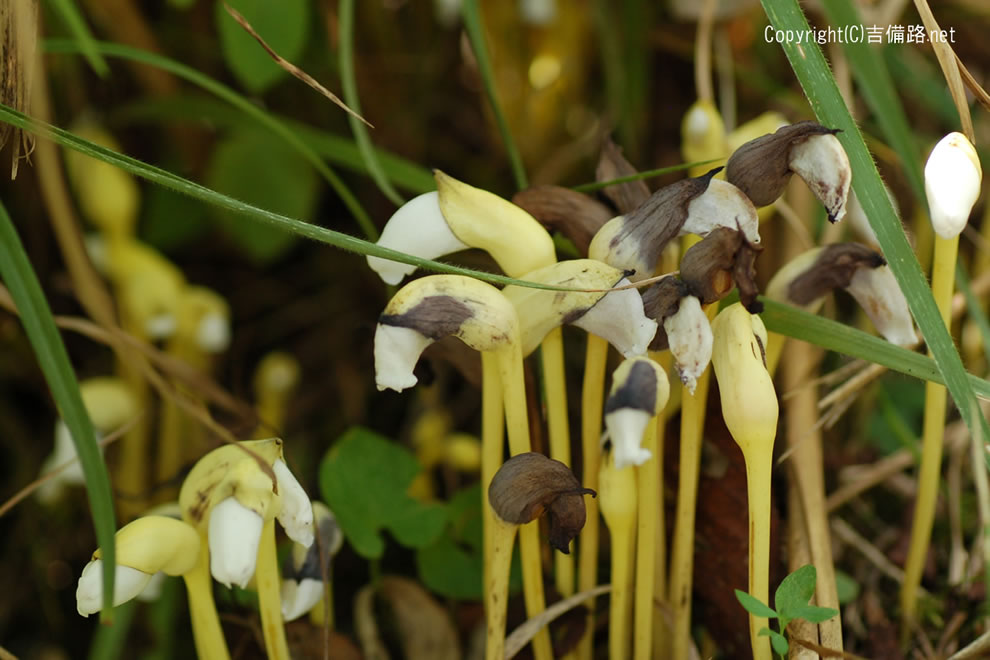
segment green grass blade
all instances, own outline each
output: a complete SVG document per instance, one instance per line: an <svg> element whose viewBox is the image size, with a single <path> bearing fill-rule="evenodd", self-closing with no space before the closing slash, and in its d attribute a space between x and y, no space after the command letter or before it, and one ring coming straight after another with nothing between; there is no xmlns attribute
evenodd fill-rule
<svg viewBox="0 0 990 660"><path fill-rule="evenodd" d="M110 482L96 438L96 434L83 403L75 375L42 290L14 226L4 206L0 202L0 274L16 305L25 331L34 351L47 384L63 419L70 430L84 475L97 541L101 549L104 562L103 581L104 604L100 619L105 622L111 620L115 557L114 535L116 527Z"/></svg>
<svg viewBox="0 0 990 660"><path fill-rule="evenodd" d="M923 204L926 198L919 151L907 118L881 52L867 43L844 41L842 46L860 90L890 145L900 156L902 166L917 199ZM821 5L829 21L834 27L857 26L862 28L863 22L850 0L831 0Z"/></svg>
<svg viewBox="0 0 990 660"><path fill-rule="evenodd" d="M142 63L167 71L196 85L233 105L283 139L303 156L323 177L334 190L351 213L368 240L377 240L378 232L367 213L353 194L331 168L297 135L263 109L228 87L183 64L157 54L114 43L98 42L94 46L104 55ZM44 44L46 52L73 54L79 53L79 47L74 42L63 40L46 40Z"/></svg>
<svg viewBox="0 0 990 660"><path fill-rule="evenodd" d="M0 120L77 151L111 164L139 177L199 200L243 215L255 221L263 222L278 229L362 255L378 256L437 272L463 275L496 284L506 285L511 284L533 288L558 291L573 291L573 288L548 285L511 278L416 257L345 234L266 210L227 196L159 168L85 140L69 132L23 114L0 103Z"/></svg>
<svg viewBox="0 0 990 660"><path fill-rule="evenodd" d="M150 98L131 102L110 114L110 122L207 121L222 130L242 126L248 121L255 121L228 104L198 93L173 95L165 98ZM270 113L268 114L297 134L299 138L322 158L334 165L338 165L360 174L370 174L367 165L354 139L323 130L285 116ZM377 159L388 178L397 186L417 194L436 189L435 180L429 170L413 162L382 149L374 149Z"/></svg>
<svg viewBox="0 0 990 660"><path fill-rule="evenodd" d="M578 192L588 193L597 191L613 185L650 178L666 174L689 169L693 167L724 161L726 159L713 159L711 160L681 164L673 166L645 171L630 175L602 182L591 182L572 187L572 189Z"/></svg>
<svg viewBox="0 0 990 660"><path fill-rule="evenodd" d="M484 35L484 27L479 7L478 0L463 0L462 13L465 29L472 47L486 94L494 115L498 129L502 137L509 159L517 189L522 190L529 186L523 162L498 98L493 69Z"/></svg>
<svg viewBox="0 0 990 660"><path fill-rule="evenodd" d="M762 297L765 309L760 316L768 330L817 345L826 349L882 365L894 371L917 378L945 385L945 380L933 360L925 355L908 350L844 324ZM963 373L969 385L982 399L990 399L990 382L972 375Z"/></svg>
<svg viewBox="0 0 990 660"><path fill-rule="evenodd" d="M108 64L96 46L96 41L83 17L73 0L48 0L74 38L80 51L96 74L102 78L106 78L110 72Z"/></svg>
<svg viewBox="0 0 990 660"><path fill-rule="evenodd" d="M898 283L905 295L912 313L925 339L948 389L967 424L978 418L983 428L990 432L985 419L978 413L972 387L952 340L939 314L926 280L905 236L895 212L885 192L875 165L856 124L844 104L818 44L785 41L781 45L819 121L825 125L843 130L838 137L849 157L853 172L853 186ZM761 0L773 28L783 30L793 30L795 34L808 34L810 27L796 0Z"/></svg>
<svg viewBox="0 0 990 660"><path fill-rule="evenodd" d="M355 5L354 0L340 0L338 13L339 27L339 68L343 101L355 112L361 114L361 108L354 68L354 35ZM378 160L366 125L349 113L347 117L356 142L370 175L383 194L398 207L405 202L386 176Z"/></svg>

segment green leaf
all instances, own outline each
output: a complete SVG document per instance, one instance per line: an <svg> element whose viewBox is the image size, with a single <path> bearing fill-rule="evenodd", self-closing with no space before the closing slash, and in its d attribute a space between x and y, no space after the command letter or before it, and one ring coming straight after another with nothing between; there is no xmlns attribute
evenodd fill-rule
<svg viewBox="0 0 990 660"><path fill-rule="evenodd" d="M95 73L101 78L106 78L110 72L109 67L102 55L98 51L95 39L90 30L86 21L73 0L48 0L76 41L81 52Z"/></svg>
<svg viewBox="0 0 990 660"><path fill-rule="evenodd" d="M789 613L791 620L803 619L811 623L818 624L834 617L839 614L838 610L831 608L825 608L806 604L794 607Z"/></svg>
<svg viewBox="0 0 990 660"><path fill-rule="evenodd" d="M308 34L308 25L311 12L308 0L281 0L274 2L267 0L228 0L228 4L242 15L273 50L286 60L294 63L303 52ZM229 67L244 87L256 94L260 94L287 74L249 33L225 10L223 0L218 0L215 5L215 16L221 49Z"/></svg>
<svg viewBox="0 0 990 660"><path fill-rule="evenodd" d="M149 65L169 72L192 83L226 101L277 135L309 161L335 191L367 238L377 240L378 232L368 215L356 198L335 173L307 143L298 135L272 116L265 110L231 89L189 67L159 55L121 45L98 42L97 47L102 54L113 57L119 57ZM45 41L45 50L54 53L78 53L78 47L73 42L62 40Z"/></svg>
<svg viewBox="0 0 990 660"><path fill-rule="evenodd" d="M837 136L848 156L853 170L852 184L891 269L907 300L910 309L926 341L928 347L952 397L971 433L979 432L971 426L977 422L984 437L990 437L990 427L977 408L973 387L934 301L926 279L904 233L899 220L885 191L875 165L856 124L845 105L819 46L813 42L785 41L781 45L819 122L842 131ZM774 29L789 31L793 34L809 34L809 25L796 0L760 0Z"/></svg>
<svg viewBox="0 0 990 660"><path fill-rule="evenodd" d="M806 341L824 348L885 366L893 370L918 378L944 384L945 380L932 359L926 356L900 347L851 327L766 298L761 296L764 307L761 318L768 330ZM964 377L976 393L983 399L990 398L990 382L964 372Z"/></svg>
<svg viewBox="0 0 990 660"><path fill-rule="evenodd" d="M271 133L252 130L235 132L216 146L205 176L207 184L216 191L278 213L307 220L312 214L317 199L318 187L316 175L309 163ZM215 209L215 215L226 233L256 262L265 263L282 255L296 240L295 236L277 228L247 221L242 216L223 209Z"/></svg>
<svg viewBox="0 0 990 660"><path fill-rule="evenodd" d="M507 121L500 104L492 65L484 35L484 27L478 0L462 0L462 16L466 32L476 59L478 70L499 131L508 154L517 189L522 190L528 186L524 165Z"/></svg>
<svg viewBox="0 0 990 660"><path fill-rule="evenodd" d="M751 595L738 589L734 590L737 599L745 610L754 615L759 617L774 618L778 617L777 612Z"/></svg>
<svg viewBox="0 0 990 660"><path fill-rule="evenodd" d="M416 555L416 561L419 576L427 588L445 597L466 600L480 600L483 595L483 559L480 552L471 552L456 543L450 536L445 535L433 544L418 551Z"/></svg>
<svg viewBox="0 0 990 660"><path fill-rule="evenodd" d="M0 202L0 274L16 305L25 331L37 358L44 377L62 417L70 431L83 472L97 539L102 552L104 567L115 566L115 517L110 484L105 465L96 440L96 434L81 397L77 381L65 348L54 322L49 306L14 226L4 206ZM115 570L103 570L103 589L104 599L101 620L110 621Z"/></svg>
<svg viewBox="0 0 990 660"><path fill-rule="evenodd" d="M383 555L385 547L381 531L390 530L402 544L420 549L435 541L442 531L446 518L445 508L438 504L423 504L408 495L407 490L421 468L415 458L408 450L365 428L351 427L327 453L321 463L319 477L321 492L328 506L334 511L343 532L357 553L368 559L377 559Z"/></svg>
<svg viewBox="0 0 990 660"><path fill-rule="evenodd" d="M770 637L771 644L775 652L781 656L786 657L789 650L789 645L785 637L779 633L768 628L764 627L758 632L758 636L766 636Z"/></svg>
<svg viewBox="0 0 990 660"><path fill-rule="evenodd" d="M858 582L848 574L843 571L837 569L835 573L838 601L840 605L844 605L854 601L858 598L861 588Z"/></svg>
<svg viewBox="0 0 990 660"><path fill-rule="evenodd" d="M355 0L340 0L338 16L339 52L339 67L343 100L355 113L362 114L354 66L354 40ZM366 125L353 115L347 112L347 118L363 160L369 173L381 192L397 206L401 206L405 201L392 186L384 171L375 151Z"/></svg>
<svg viewBox="0 0 990 660"><path fill-rule="evenodd" d="M814 594L817 575L816 567L809 564L799 568L784 578L776 590L774 598L774 606L779 613L789 619L795 618L793 610L798 607L807 605Z"/></svg>

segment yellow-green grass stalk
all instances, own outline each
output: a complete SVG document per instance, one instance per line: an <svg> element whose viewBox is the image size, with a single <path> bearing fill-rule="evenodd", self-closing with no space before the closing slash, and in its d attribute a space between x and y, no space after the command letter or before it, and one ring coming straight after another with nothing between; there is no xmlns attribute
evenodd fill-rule
<svg viewBox="0 0 990 660"><path fill-rule="evenodd" d="M542 365L550 457L570 467L571 461L570 433L568 420L565 370L562 331L559 327L550 331L542 341L540 351ZM574 594L575 584L574 554L565 554L557 551L554 555L555 585L561 596L565 598Z"/></svg>
<svg viewBox="0 0 990 660"><path fill-rule="evenodd" d="M668 597L673 614L673 624L671 632L671 657L687 657L690 646L691 607L692 601L695 515L702 443L711 370L707 368L698 379L694 394L690 393L685 386L681 386L681 414L678 488L670 569ZM710 321L717 312L717 305L711 305L705 310Z"/></svg>
<svg viewBox="0 0 990 660"><path fill-rule="evenodd" d="M582 409L581 428L583 463L582 485L598 491L599 469L601 455L600 444L604 397L604 386L608 348L607 341L595 335L589 334L587 340L582 393ZM597 586L598 549L600 528L599 507L595 499L588 499L586 503L587 511L586 522L579 535L578 560L578 588L581 593ZM578 645L578 657L582 660L591 660L593 653L593 640L595 611L594 598L588 601L589 613L585 631Z"/></svg>
<svg viewBox="0 0 990 660"><path fill-rule="evenodd" d="M654 444L651 449L656 457L655 468L657 475L656 491L657 500L653 579L653 597L655 601L664 604L668 602L668 596L666 516L664 503L665 483L664 466L665 434L666 422L673 413L670 409L674 406L680 410L680 390L673 390L678 396L672 398L658 416ZM670 626L661 609L651 604L651 613L653 624L653 657L660 658L666 656ZM668 352L649 354L660 366L669 375L672 362L672 355Z"/></svg>
<svg viewBox="0 0 990 660"><path fill-rule="evenodd" d="M183 576L186 587L194 642L198 658L207 658L221 660L229 660L230 656L214 602L212 580L210 572L209 547L205 529L200 531L199 559L194 568Z"/></svg>
<svg viewBox="0 0 990 660"><path fill-rule="evenodd" d="M638 488L638 513L637 518L634 614L634 643L633 648L635 660L649 660L654 652L653 637L663 638L654 623L654 601L658 596L656 592L657 555L665 556L662 523L663 518L661 469L662 461L658 440L662 440L659 430L658 417L653 415L644 433L643 448L651 452L652 458L636 469L636 481Z"/></svg>
<svg viewBox="0 0 990 660"><path fill-rule="evenodd" d="M969 139L961 133L951 133L938 142L929 156L925 170L925 181L930 213L935 235L931 290L945 329L951 329L951 304L958 251L959 235L967 225L970 213L980 193L982 171L976 151ZM927 382L922 439L922 451L911 539L900 596L902 621L907 624L914 620L922 570L930 543L941 465L947 397L946 387ZM903 625L901 637L906 637L909 626Z"/></svg>
<svg viewBox="0 0 990 660"><path fill-rule="evenodd" d="M275 518L264 521L257 558L257 566L255 574L263 636L268 660L290 660L281 611L280 583L275 535Z"/></svg>
<svg viewBox="0 0 990 660"><path fill-rule="evenodd" d="M612 588L610 600L609 629L609 659L620 660L630 657L630 616L632 608L637 525L637 472L634 466L619 468L615 467L614 452L610 452L603 457L599 478L600 507L611 537L611 580Z"/></svg>

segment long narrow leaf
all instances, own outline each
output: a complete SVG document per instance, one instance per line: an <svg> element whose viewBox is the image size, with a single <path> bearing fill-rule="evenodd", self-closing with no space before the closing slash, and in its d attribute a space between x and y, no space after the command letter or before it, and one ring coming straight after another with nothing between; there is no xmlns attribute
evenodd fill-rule
<svg viewBox="0 0 990 660"><path fill-rule="evenodd" d="M332 169L297 135L263 109L228 87L187 66L160 55L119 44L96 42L95 46L101 54L111 57L118 57L145 64L167 71L200 87L233 105L285 140L287 144L299 152L328 182L354 217L365 236L372 240L377 239L378 233L370 218L357 199ZM79 46L73 42L64 40L49 40L44 43L46 51L52 53L79 53Z"/></svg>
<svg viewBox="0 0 990 660"><path fill-rule="evenodd" d="M507 152L517 188L521 190L528 186L527 178L523 162L498 98L493 69L485 39L483 23L480 11L478 0L463 0L462 13L465 29L472 47L486 94Z"/></svg>
<svg viewBox="0 0 990 660"><path fill-rule="evenodd" d="M794 71L819 121L828 126L842 130L838 137L849 157L853 172L853 186L897 281L904 293L912 312L947 386L967 425L977 418L989 433L990 428L977 410L973 390L958 353L940 316L919 264L909 245L857 126L846 108L819 46L815 42L798 44L795 40L781 44ZM792 34L809 34L810 28L796 0L761 0L767 15L775 30L793 30Z"/></svg>
<svg viewBox="0 0 990 660"><path fill-rule="evenodd" d="M768 330L814 344L826 349L882 365L892 370L917 378L944 384L944 380L934 361L925 355L908 350L844 324L761 297L764 304L764 310L761 317ZM967 373L966 378L977 395L984 399L990 399L990 382Z"/></svg>
<svg viewBox="0 0 990 660"><path fill-rule="evenodd" d="M74 37L79 49L95 73L102 78L106 78L110 73L108 65L96 46L96 41L82 15L73 0L49 0L51 4L69 31Z"/></svg>
<svg viewBox="0 0 990 660"><path fill-rule="evenodd" d="M103 621L110 621L114 578L115 552L114 536L116 527L109 477L96 438L95 432L82 400L74 372L40 285L5 207L0 202L0 273L16 304L28 338L33 348L46 381L63 419L70 430L84 475L97 541L102 550L103 564L103 609L101 615Z"/></svg>
<svg viewBox="0 0 990 660"><path fill-rule="evenodd" d="M360 98L358 92L354 66L354 39L355 5L354 0L340 0L338 13L339 27L339 43L338 54L342 96L346 104L357 113L361 113ZM400 206L404 203L403 199L390 183L377 159L368 130L368 126L352 115L348 115L348 120L357 145L372 178L383 194L396 205Z"/></svg>

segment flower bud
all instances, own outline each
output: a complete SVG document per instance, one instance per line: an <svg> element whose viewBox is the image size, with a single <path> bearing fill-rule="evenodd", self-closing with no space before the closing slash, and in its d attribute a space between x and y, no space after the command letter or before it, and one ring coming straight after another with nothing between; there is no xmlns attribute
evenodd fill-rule
<svg viewBox="0 0 990 660"><path fill-rule="evenodd" d="M536 519L544 513L549 515L551 545L565 554L569 553L569 544L579 533L585 522L586 514L583 496L587 494L595 495L595 491L582 487L570 468L560 462L534 452L525 452L512 457L501 466L493 478L488 490L488 499L497 516L505 522L517 525L523 525Z"/></svg>
<svg viewBox="0 0 990 660"><path fill-rule="evenodd" d="M714 339L712 363L719 386L723 416L727 427L747 458L752 450L771 450L775 436L779 409L774 386L765 364L766 330L759 317L751 314L738 302L722 310L712 323Z"/></svg>
<svg viewBox="0 0 990 660"><path fill-rule="evenodd" d="M933 228L938 235L946 239L957 237L965 227L972 209L980 194L982 171L977 153L965 135L954 131L941 139L932 150L925 167L925 184Z"/></svg>
<svg viewBox="0 0 990 660"><path fill-rule="evenodd" d="M257 512L243 505L234 497L229 497L214 505L209 517L208 536L210 552L210 572L215 579L229 588L233 585L245 588L254 574L264 520Z"/></svg>

